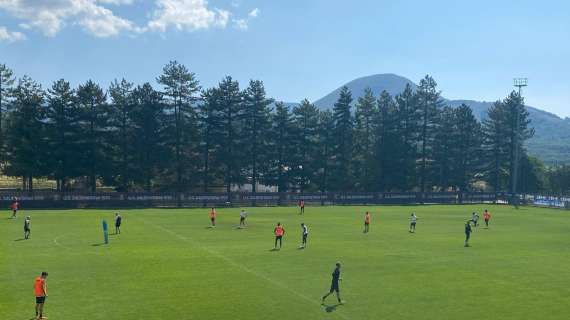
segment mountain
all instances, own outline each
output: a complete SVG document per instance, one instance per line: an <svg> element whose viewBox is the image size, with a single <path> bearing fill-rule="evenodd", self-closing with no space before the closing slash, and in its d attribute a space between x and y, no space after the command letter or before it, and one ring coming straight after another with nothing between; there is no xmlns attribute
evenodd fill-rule
<svg viewBox="0 0 570 320"><path fill-rule="evenodd" d="M563 119L553 114L531 106L527 106L530 115L531 125L535 130L535 136L527 141L526 146L530 154L539 158L548 164L565 163L570 163L570 119L567 118ZM394 74L378 74L355 79L345 84L351 91L353 96L354 102L363 94L365 88L370 87L377 97L384 89L393 96L402 92L406 84L410 84L415 90L416 84L404 77ZM485 119L488 110L493 103L491 102L468 100L450 100L443 98L448 105L455 107L464 103L472 108L474 115L480 120ZM314 102L316 106L322 109L331 109L338 98L342 86ZM504 97L497 97L498 100Z"/></svg>

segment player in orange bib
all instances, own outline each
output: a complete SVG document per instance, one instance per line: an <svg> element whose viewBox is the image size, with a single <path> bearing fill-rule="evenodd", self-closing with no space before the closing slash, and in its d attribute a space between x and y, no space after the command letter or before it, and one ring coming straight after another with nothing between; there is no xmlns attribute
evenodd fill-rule
<svg viewBox="0 0 570 320"><path fill-rule="evenodd" d="M17 199L18 198L14 198L10 206L11 209L13 214L12 213L12 218L16 218L17 213L19 209L19 203Z"/></svg>
<svg viewBox="0 0 570 320"><path fill-rule="evenodd" d="M368 211L365 213L364 222L364 229L363 233L368 233L369 231L369 227L371 219L371 217Z"/></svg>
<svg viewBox="0 0 570 320"><path fill-rule="evenodd" d="M46 280L48 273L46 272L42 272L40 277L35 278L34 290L36 299L36 305L35 309L36 313L36 319L48 319L45 317L43 317L43 310L45 301L47 297L47 285Z"/></svg>
<svg viewBox="0 0 570 320"><path fill-rule="evenodd" d="M282 239L285 232L284 228L283 227L280 223L277 223L277 225L274 230L275 237L275 241L274 248L276 251L277 247L277 242L279 242L279 249L281 249L282 245Z"/></svg>
<svg viewBox="0 0 570 320"><path fill-rule="evenodd" d="M491 217L491 215L488 211L486 208L483 215L486 226L487 229L489 226L489 221Z"/></svg>
<svg viewBox="0 0 570 320"><path fill-rule="evenodd" d="M217 217L216 209L212 207L210 213L209 211L209 215L211 222L211 226L214 227L216 226L216 215Z"/></svg>

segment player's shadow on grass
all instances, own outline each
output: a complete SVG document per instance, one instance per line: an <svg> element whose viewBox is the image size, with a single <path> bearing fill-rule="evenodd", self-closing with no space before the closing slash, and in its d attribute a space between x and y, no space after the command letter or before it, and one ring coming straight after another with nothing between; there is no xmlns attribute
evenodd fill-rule
<svg viewBox="0 0 570 320"><path fill-rule="evenodd" d="M96 244L92 244L91 246L96 247L105 245L105 243L94 243Z"/></svg>
<svg viewBox="0 0 570 320"><path fill-rule="evenodd" d="M337 307L341 305L340 303L336 303L338 304L330 305L324 305L324 310L328 313L329 313L333 312L337 310Z"/></svg>
<svg viewBox="0 0 570 320"><path fill-rule="evenodd" d="M22 238L18 239L13 240L15 241L22 241L27 240L25 238Z"/></svg>

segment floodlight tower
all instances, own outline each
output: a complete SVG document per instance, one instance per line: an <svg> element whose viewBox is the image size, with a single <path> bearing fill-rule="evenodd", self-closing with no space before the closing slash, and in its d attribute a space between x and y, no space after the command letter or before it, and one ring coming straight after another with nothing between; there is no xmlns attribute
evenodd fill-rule
<svg viewBox="0 0 570 320"><path fill-rule="evenodd" d="M517 190L518 177L519 161L519 141L520 119L519 120L520 113L518 109L515 115L515 122L514 149L514 160L513 167L512 186L511 191L514 198L515 197ZM528 78L514 78L513 85L518 88L518 93L522 108L524 105L522 102L522 98L521 91L522 93L522 88L528 86Z"/></svg>

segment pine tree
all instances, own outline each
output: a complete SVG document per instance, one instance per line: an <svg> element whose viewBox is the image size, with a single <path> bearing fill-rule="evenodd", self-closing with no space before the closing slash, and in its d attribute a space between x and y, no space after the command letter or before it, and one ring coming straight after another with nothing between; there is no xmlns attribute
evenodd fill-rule
<svg viewBox="0 0 570 320"><path fill-rule="evenodd" d="M507 129L503 124L506 109L501 101L496 101L487 112L487 117L483 122L483 130L485 159L484 164L484 176L486 180L491 186L496 193L501 190L506 186L506 182L508 178L508 159L507 136Z"/></svg>
<svg viewBox="0 0 570 320"><path fill-rule="evenodd" d="M202 102L199 106L199 119L201 135L202 169L202 184L204 192L209 192L210 185L217 180L223 181L223 173L221 169L220 154L222 151L221 139L225 128L222 117L220 107L220 91L216 88L212 88L202 92Z"/></svg>
<svg viewBox="0 0 570 320"><path fill-rule="evenodd" d="M293 138L294 136L292 115L287 106L282 102L275 103L275 111L272 115L272 126L270 136L270 144L269 149L271 153L270 159L269 172L268 174L270 178L269 183L277 186L279 192L287 192L290 182L290 170L293 164L294 143Z"/></svg>
<svg viewBox="0 0 570 320"><path fill-rule="evenodd" d="M244 152L243 130L245 113L243 99L243 94L239 88L239 83L228 76L218 85L220 113L223 129L222 134L219 140L223 148L220 153L220 162L224 170L224 183L229 198L232 184L242 184L244 181L242 170L244 166Z"/></svg>
<svg viewBox="0 0 570 320"><path fill-rule="evenodd" d="M23 76L18 82L12 93L14 99L10 107L11 111L7 120L8 126L6 140L7 162L5 173L10 176L23 176L23 190L33 190L33 178L47 175L44 155L46 150L45 131L45 126L43 121L45 118L45 108L43 105L45 94L40 85L27 76Z"/></svg>
<svg viewBox="0 0 570 320"><path fill-rule="evenodd" d="M464 104L462 104L454 110L455 114L455 119L456 137L454 137L454 153L452 167L451 181L461 192L470 191L470 186L475 180L482 167L482 130L481 125L474 116L470 107Z"/></svg>
<svg viewBox="0 0 570 320"><path fill-rule="evenodd" d="M268 162L270 157L269 150L269 134L271 127L271 110L269 106L274 102L266 97L265 89L263 83L258 80L251 80L248 87L245 92L244 106L245 112L245 119L244 136L247 143L245 147L246 152L250 160L247 169L251 176L252 192L257 192L257 184L261 177L263 182L264 178L268 171Z"/></svg>
<svg viewBox="0 0 570 320"><path fill-rule="evenodd" d="M200 89L199 84L194 73L190 72L185 66L176 61L172 61L163 68L163 74L157 78L157 82L163 86L164 90L163 95L168 98L168 107L165 111L166 115L170 115L168 135L168 143L174 155L174 172L175 188L177 192L182 192L184 189L189 187L189 182L193 180L190 176L196 170L189 170L196 167L198 161L195 158L198 153L197 138L198 133L194 105L198 98L197 95Z"/></svg>
<svg viewBox="0 0 570 320"><path fill-rule="evenodd" d="M375 98L371 89L366 88L363 96L358 98L356 105L355 118L355 124L353 142L354 148L353 165L353 169L356 181L355 187L360 190L365 191L370 191L373 186L373 180L371 170L373 164L373 160L375 140L375 119L377 118L378 110Z"/></svg>
<svg viewBox="0 0 570 320"><path fill-rule="evenodd" d="M403 172L400 168L402 155L400 154L401 138L399 131L399 127L397 111L394 100L390 94L386 91L382 91L377 103L379 111L375 120L376 134L376 140L374 157L375 161L374 166L374 176L376 189L383 191L389 191L398 188L402 183L403 179Z"/></svg>
<svg viewBox="0 0 570 320"><path fill-rule="evenodd" d="M296 184L301 192L306 191L314 181L315 175L314 161L318 149L316 145L318 138L318 119L319 111L314 104L312 104L306 99L293 109L294 124L293 133L294 148L293 165L291 168L291 174Z"/></svg>
<svg viewBox="0 0 570 320"><path fill-rule="evenodd" d="M421 113L420 120L421 129L418 137L420 146L420 166L419 170L420 188L422 193L426 191L426 188L429 170L428 164L431 160L433 148L433 137L438 111L441 105L441 100L440 93L437 89L437 84L433 78L427 75L420 81L416 94L417 102L422 111Z"/></svg>
<svg viewBox="0 0 570 320"><path fill-rule="evenodd" d="M78 165L81 161L82 150L78 148L78 144L81 134L79 109L77 107L77 98L75 92L67 81L61 79L53 83L52 87L48 90L46 119L45 123L49 149L46 159L50 164L50 176L55 178L58 192L67 190L67 180L73 177L77 177L81 175L80 168Z"/></svg>
<svg viewBox="0 0 570 320"><path fill-rule="evenodd" d="M106 104L106 96L101 87L89 79L85 84L79 86L77 90L78 103L80 110L80 116L82 129L82 138L80 139L81 149L84 150L82 162L84 171L88 178L88 186L91 193L96 191L98 177L107 177L111 174L109 169L110 165L108 155L111 150L108 147L108 132L106 131L109 118L108 108Z"/></svg>
<svg viewBox="0 0 570 320"><path fill-rule="evenodd" d="M335 145L335 140L334 131L335 125L333 113L327 110L319 112L318 135L318 146L319 148L316 159L316 166L318 169L318 173L319 177L317 177L316 182L318 186L318 191L325 192L329 190L330 170L332 163L331 155Z"/></svg>
<svg viewBox="0 0 570 320"><path fill-rule="evenodd" d="M15 80L14 76L13 71L4 64L0 64L0 163L4 162L4 126L6 106L9 96L14 84Z"/></svg>
<svg viewBox="0 0 570 320"><path fill-rule="evenodd" d="M119 177L119 191L128 191L130 179L130 172L129 164L132 163L130 156L133 152L131 142L133 135L132 130L132 126L129 115L133 106L131 99L133 84L123 79L119 82L116 78L111 84L109 91L112 103L111 108L111 119L112 125L115 129L113 136L113 141L117 148L116 152L117 156L118 168L117 172Z"/></svg>
<svg viewBox="0 0 570 320"><path fill-rule="evenodd" d="M348 87L344 86L341 89L338 99L333 108L335 144L332 151L333 164L331 176L331 189L347 192L352 186L352 175L350 163L352 158L353 128L353 120L351 112L352 95Z"/></svg>
<svg viewBox="0 0 570 320"><path fill-rule="evenodd" d="M401 144L399 148L401 152L400 167L403 179L397 183L401 190L410 191L415 186L418 181L416 171L416 162L418 155L418 138L420 135L420 121L422 113L421 109L417 102L417 98L410 84L406 84L404 91L395 97L398 126L401 139Z"/></svg>
<svg viewBox="0 0 570 320"><path fill-rule="evenodd" d="M451 183L450 179L452 171L452 167L455 163L456 159L453 157L457 155L456 149L458 145L465 143L457 139L459 136L456 124L456 116L455 111L452 107L446 106L437 113L437 117L433 127L434 131L433 136L434 141L432 151L432 163L430 167L432 177L430 180L434 182L434 185L439 187L440 191L447 191Z"/></svg>
<svg viewBox="0 0 570 320"><path fill-rule="evenodd" d="M165 166L168 159L164 155L168 154L164 142L166 121L164 111L165 105L162 98L162 94L154 89L150 83L146 83L141 86L137 86L131 93L130 98L133 107L129 111L129 117L132 122L132 145L133 154L129 158L133 158L133 178L135 182L143 186L145 191L152 191L155 178L160 169Z"/></svg>

